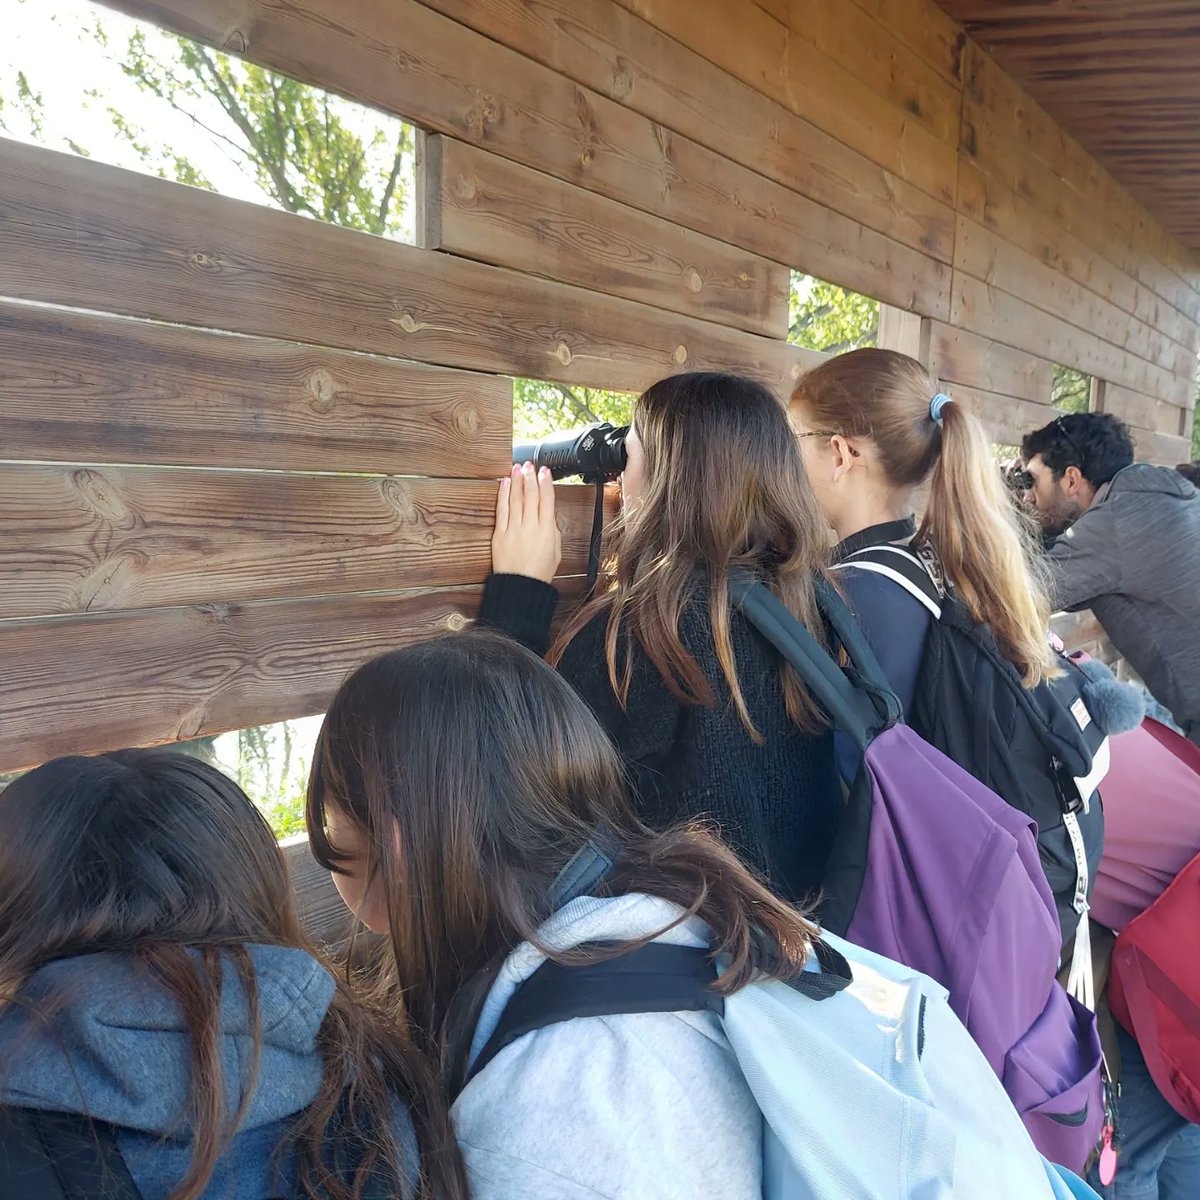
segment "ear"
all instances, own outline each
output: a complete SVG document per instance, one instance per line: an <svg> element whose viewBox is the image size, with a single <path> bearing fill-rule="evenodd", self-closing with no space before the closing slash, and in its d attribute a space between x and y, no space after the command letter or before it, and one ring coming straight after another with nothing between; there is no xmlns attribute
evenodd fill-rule
<svg viewBox="0 0 1200 1200"><path fill-rule="evenodd" d="M1068 496L1073 496L1077 494L1082 486L1086 481L1078 467L1072 465L1066 467L1060 480L1061 490Z"/></svg>
<svg viewBox="0 0 1200 1200"><path fill-rule="evenodd" d="M834 480L839 479L855 466L862 462L860 450L849 440L839 434L834 434L830 440L834 461Z"/></svg>

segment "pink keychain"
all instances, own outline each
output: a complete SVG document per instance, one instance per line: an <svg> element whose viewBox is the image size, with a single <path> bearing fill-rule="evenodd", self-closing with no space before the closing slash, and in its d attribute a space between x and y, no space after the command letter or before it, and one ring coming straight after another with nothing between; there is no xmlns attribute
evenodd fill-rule
<svg viewBox="0 0 1200 1200"><path fill-rule="evenodd" d="M1102 1148L1100 1153L1098 1171L1101 1184L1106 1187L1110 1185L1115 1177L1117 1170L1118 1157L1113 1145L1114 1129L1111 1123L1106 1123L1102 1135Z"/></svg>

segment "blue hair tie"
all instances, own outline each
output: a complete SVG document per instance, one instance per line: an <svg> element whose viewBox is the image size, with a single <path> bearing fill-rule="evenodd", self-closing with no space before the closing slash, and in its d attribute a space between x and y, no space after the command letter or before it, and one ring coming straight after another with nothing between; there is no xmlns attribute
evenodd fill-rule
<svg viewBox="0 0 1200 1200"><path fill-rule="evenodd" d="M929 412L931 419L940 425L942 422L942 417L945 407L953 402L952 397L944 393L938 392L932 399L930 403Z"/></svg>

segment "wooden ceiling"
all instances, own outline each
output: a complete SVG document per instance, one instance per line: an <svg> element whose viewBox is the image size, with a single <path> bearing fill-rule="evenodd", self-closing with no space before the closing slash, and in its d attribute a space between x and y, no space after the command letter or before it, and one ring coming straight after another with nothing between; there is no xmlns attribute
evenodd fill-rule
<svg viewBox="0 0 1200 1200"><path fill-rule="evenodd" d="M1193 249L1200 249L1200 0L1015 0L938 0L942 8L965 25L969 32L1171 232Z"/></svg>

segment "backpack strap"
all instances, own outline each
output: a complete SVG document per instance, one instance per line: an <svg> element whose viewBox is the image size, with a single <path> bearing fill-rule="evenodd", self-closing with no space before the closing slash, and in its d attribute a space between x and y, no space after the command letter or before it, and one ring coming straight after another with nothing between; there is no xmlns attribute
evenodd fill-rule
<svg viewBox="0 0 1200 1200"><path fill-rule="evenodd" d="M859 749L864 751L877 734L901 720L902 708L847 605L825 579L816 580L817 606L848 653L853 668L844 671L831 654L763 583L744 570L731 572L730 587L732 603L779 652L793 668L836 727L852 739Z"/></svg>
<svg viewBox="0 0 1200 1200"><path fill-rule="evenodd" d="M723 1016L725 999L712 989L718 975L708 949L653 942L618 956L589 964L567 965L546 959L513 993L496 1027L467 1072L466 1083L480 1073L502 1050L532 1031L575 1018L657 1012L711 1011ZM788 984L805 996L818 1001L831 998L853 982L849 963L835 948L818 939L812 945L820 970L802 972Z"/></svg>
<svg viewBox="0 0 1200 1200"><path fill-rule="evenodd" d="M882 544L865 548L850 555L834 566L834 570L858 569L885 577L902 588L930 612L936 621L941 618L944 589L932 575L925 561L906 547Z"/></svg>
<svg viewBox="0 0 1200 1200"><path fill-rule="evenodd" d="M127 1200L142 1200L117 1146L115 1127L77 1114L0 1107L0 1193L8 1200Z"/></svg>

